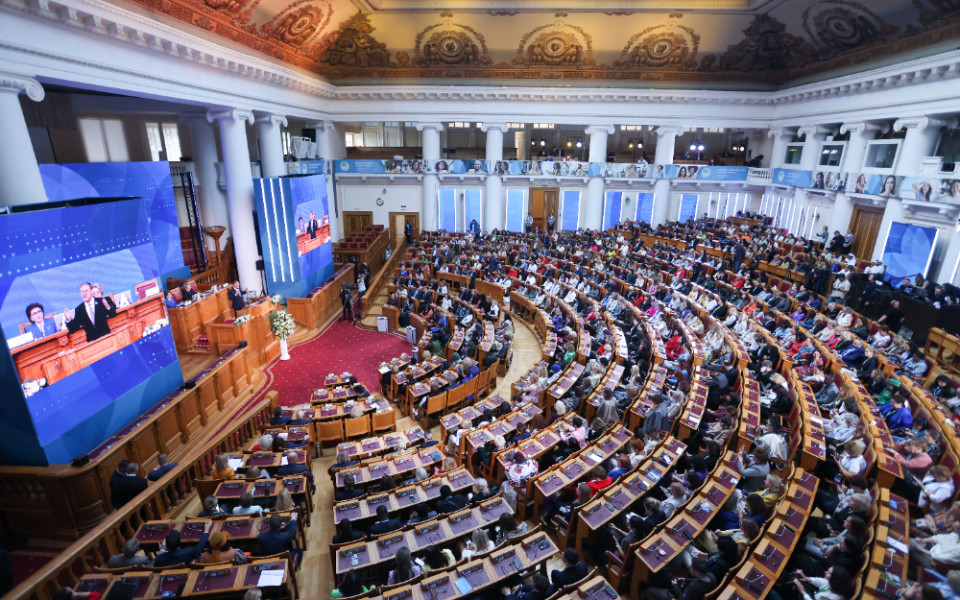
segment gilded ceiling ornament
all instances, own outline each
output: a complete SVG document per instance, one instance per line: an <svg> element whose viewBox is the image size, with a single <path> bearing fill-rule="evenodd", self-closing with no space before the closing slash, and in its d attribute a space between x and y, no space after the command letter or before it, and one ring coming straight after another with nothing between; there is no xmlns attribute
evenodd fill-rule
<svg viewBox="0 0 960 600"><path fill-rule="evenodd" d="M702 59L699 70L704 71L723 71L748 72L773 70L780 71L809 64L819 59L819 54L815 48L802 38L785 32L786 26L767 14L758 14L744 31L746 38L735 45L730 45L718 62L715 56L709 55ZM784 72L781 76L785 79L789 73Z"/></svg>
<svg viewBox="0 0 960 600"><path fill-rule="evenodd" d="M592 38L581 27L558 21L552 24L538 27L523 35L519 45L517 55L512 61L514 65L525 67L530 66L594 66L595 62L592 57Z"/></svg>
<svg viewBox="0 0 960 600"><path fill-rule="evenodd" d="M950 20L950 15L960 12L960 0L913 0L913 4L918 10L920 14L920 21L924 26L929 28L942 26L948 24Z"/></svg>
<svg viewBox="0 0 960 600"><path fill-rule="evenodd" d="M471 27L446 19L441 22L427 27L416 35L413 61L415 65L424 67L448 65L461 65L490 66L493 62L489 55L484 36Z"/></svg>
<svg viewBox="0 0 960 600"><path fill-rule="evenodd" d="M371 34L375 28L370 24L369 19L364 13L358 12L357 14L343 22L337 31L328 35L324 40L325 44L321 56L321 60L329 65L340 66L375 67L390 66L389 55L385 44L376 40Z"/></svg>
<svg viewBox="0 0 960 600"><path fill-rule="evenodd" d="M672 23L647 28L631 37L624 47L619 58L613 65L618 68L646 67L694 70L697 65L696 57L699 49L700 37L692 28Z"/></svg>
<svg viewBox="0 0 960 600"><path fill-rule="evenodd" d="M885 22L862 4L848 0L821 0L806 8L802 14L803 27L809 37L822 45L829 54L835 54L878 41L887 41L899 35L899 29Z"/></svg>

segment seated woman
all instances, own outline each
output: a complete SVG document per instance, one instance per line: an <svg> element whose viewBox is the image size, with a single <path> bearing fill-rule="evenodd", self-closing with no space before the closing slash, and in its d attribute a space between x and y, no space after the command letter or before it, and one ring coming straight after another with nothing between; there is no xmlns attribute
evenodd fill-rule
<svg viewBox="0 0 960 600"><path fill-rule="evenodd" d="M468 561L472 560L474 556L493 550L496 546L490 539L485 529L480 528L474 531L469 539L465 542L465 547L461 555L461 560Z"/></svg>
<svg viewBox="0 0 960 600"><path fill-rule="evenodd" d="M251 492L245 492L240 496L239 506L235 507L232 512L233 515L253 515L262 516L265 511L261 506L253 503L253 496Z"/></svg>
<svg viewBox="0 0 960 600"><path fill-rule="evenodd" d="M405 546L398 550L395 556L394 565L388 576L387 584L392 585L404 582L419 576L423 572L421 567L413 562L409 548Z"/></svg>
<svg viewBox="0 0 960 600"><path fill-rule="evenodd" d="M336 462L328 469L328 473L332 478L334 474L334 470L338 470L355 466L359 464L357 460L352 460L349 455L345 450L338 451Z"/></svg>
<svg viewBox="0 0 960 600"><path fill-rule="evenodd" d="M214 467L211 472L211 479L233 479L235 476L235 472L233 468L229 466L230 456L224 453L217 456Z"/></svg>
<svg viewBox="0 0 960 600"><path fill-rule="evenodd" d="M357 570L352 570L345 573L339 586L331 591L330 599L344 598L366 593L374 589L374 585L369 587L362 584Z"/></svg>

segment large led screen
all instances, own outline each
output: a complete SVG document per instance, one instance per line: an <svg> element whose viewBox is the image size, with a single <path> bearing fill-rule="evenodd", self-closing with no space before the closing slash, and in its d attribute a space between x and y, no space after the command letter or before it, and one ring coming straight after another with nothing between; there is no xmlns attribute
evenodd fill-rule
<svg viewBox="0 0 960 600"><path fill-rule="evenodd" d="M78 206L29 211L0 216L0 295L0 324L18 381L4 381L3 392L21 390L42 447L59 440L59 459L66 461L78 453L85 452L126 424L182 382L163 294L158 283L159 272L144 200L128 199ZM164 371L163 385L147 386L148 379Z"/></svg>
<svg viewBox="0 0 960 600"><path fill-rule="evenodd" d="M882 259L886 266L885 279L889 280L894 287L898 287L903 284L905 278L912 278L917 274L926 276L933 254L939 230L935 227L925 227L898 222L892 222L885 244Z"/></svg>

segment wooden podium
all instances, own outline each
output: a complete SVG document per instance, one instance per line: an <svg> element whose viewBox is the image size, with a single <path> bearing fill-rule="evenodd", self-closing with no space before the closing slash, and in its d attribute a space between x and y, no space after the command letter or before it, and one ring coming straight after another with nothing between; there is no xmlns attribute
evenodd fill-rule
<svg viewBox="0 0 960 600"><path fill-rule="evenodd" d="M174 339L178 353L199 352L214 352L213 344L209 344L207 350L197 345L197 339L206 334L209 343L209 326L233 317L233 311L228 295L228 287L217 292L183 307L172 308L168 310Z"/></svg>
<svg viewBox="0 0 960 600"><path fill-rule="evenodd" d="M277 308L269 297L265 297L240 311L240 315L248 314L252 318L247 322L241 325L237 325L232 322L228 323L211 323L207 328L211 350L220 355L237 346L242 341L246 341L252 352L247 352L254 366L263 367L280 355L279 342L271 331L268 314Z"/></svg>
<svg viewBox="0 0 960 600"><path fill-rule="evenodd" d="M45 378L50 385L94 363L104 357L140 339L146 327L159 319L167 317L167 312L162 294L157 294L132 304L117 308L117 316L109 319L110 333L91 342L87 342L85 332L81 330L74 333L63 330L54 335L48 336L16 348L11 351L21 382L33 379Z"/></svg>

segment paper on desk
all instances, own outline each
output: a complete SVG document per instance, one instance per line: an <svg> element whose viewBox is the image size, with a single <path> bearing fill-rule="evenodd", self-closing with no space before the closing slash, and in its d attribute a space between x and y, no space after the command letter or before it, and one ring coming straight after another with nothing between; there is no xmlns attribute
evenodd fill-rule
<svg viewBox="0 0 960 600"><path fill-rule="evenodd" d="M229 467L235 471L241 468L243 464L243 460L239 458L230 458L228 462Z"/></svg>
<svg viewBox="0 0 960 600"><path fill-rule="evenodd" d="M465 595L469 593L473 589L471 584L466 578L461 576L454 581L454 585L461 594Z"/></svg>
<svg viewBox="0 0 960 600"><path fill-rule="evenodd" d="M891 547L899 551L907 554L909 550L908 546L898 539L890 536L886 537L887 547Z"/></svg>
<svg viewBox="0 0 960 600"><path fill-rule="evenodd" d="M282 585L284 572L284 569L269 569L261 571L258 581L258 587L274 587Z"/></svg>
<svg viewBox="0 0 960 600"><path fill-rule="evenodd" d="M286 455L283 455L281 458L280 464L281 466L285 466L288 465L288 460Z"/></svg>

